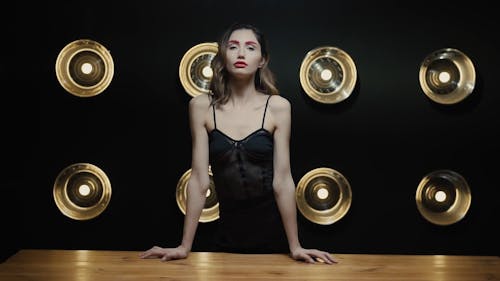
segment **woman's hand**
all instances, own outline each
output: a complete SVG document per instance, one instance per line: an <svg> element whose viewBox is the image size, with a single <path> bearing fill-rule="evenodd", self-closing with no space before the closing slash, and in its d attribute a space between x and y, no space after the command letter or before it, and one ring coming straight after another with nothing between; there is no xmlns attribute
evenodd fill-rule
<svg viewBox="0 0 500 281"><path fill-rule="evenodd" d="M337 262L331 254L327 252L322 251L315 249L305 249L301 247L298 247L290 253L291 257L296 260L301 260L310 263L323 262L321 263L332 264L337 263Z"/></svg>
<svg viewBox="0 0 500 281"><path fill-rule="evenodd" d="M150 249L142 253L141 253L139 257L144 259L147 258L160 258L162 262L163 261L166 261L178 259L183 259L187 257L188 256L188 252L183 246L179 246L175 248L163 248L156 246L155 246Z"/></svg>

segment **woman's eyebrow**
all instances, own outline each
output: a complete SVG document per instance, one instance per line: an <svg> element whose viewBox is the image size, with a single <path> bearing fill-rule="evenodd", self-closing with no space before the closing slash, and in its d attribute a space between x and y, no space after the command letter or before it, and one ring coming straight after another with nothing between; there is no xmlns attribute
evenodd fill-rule
<svg viewBox="0 0 500 281"><path fill-rule="evenodd" d="M249 40L251 41L247 41L246 40L245 45L258 45L258 43L254 41L253 41ZM229 40L228 43L233 44L240 44L240 41L236 40Z"/></svg>

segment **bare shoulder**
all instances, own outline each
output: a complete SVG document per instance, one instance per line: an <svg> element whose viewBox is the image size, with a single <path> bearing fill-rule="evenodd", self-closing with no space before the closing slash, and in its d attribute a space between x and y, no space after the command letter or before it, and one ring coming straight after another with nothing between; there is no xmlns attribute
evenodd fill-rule
<svg viewBox="0 0 500 281"><path fill-rule="evenodd" d="M269 100L269 106L270 110L274 113L285 113L290 111L291 109L291 105L289 101L285 98L281 96L277 95L273 95Z"/></svg>
<svg viewBox="0 0 500 281"><path fill-rule="evenodd" d="M289 101L285 98L281 96L277 95L272 95L269 100L268 109L270 113L269 116L269 124L273 127L273 131L279 128L283 128L288 127L290 122L291 116L291 105Z"/></svg>
<svg viewBox="0 0 500 281"><path fill-rule="evenodd" d="M191 111L201 112L205 112L208 111L210 104L210 97L206 94L200 94L202 95L193 96L189 102L189 107Z"/></svg>

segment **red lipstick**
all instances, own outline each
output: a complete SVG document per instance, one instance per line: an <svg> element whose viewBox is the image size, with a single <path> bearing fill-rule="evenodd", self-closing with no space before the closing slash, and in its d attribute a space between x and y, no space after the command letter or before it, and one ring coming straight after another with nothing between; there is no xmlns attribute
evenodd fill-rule
<svg viewBox="0 0 500 281"><path fill-rule="evenodd" d="M233 65L238 68L243 68L247 66L247 65L248 64L243 61L236 61Z"/></svg>

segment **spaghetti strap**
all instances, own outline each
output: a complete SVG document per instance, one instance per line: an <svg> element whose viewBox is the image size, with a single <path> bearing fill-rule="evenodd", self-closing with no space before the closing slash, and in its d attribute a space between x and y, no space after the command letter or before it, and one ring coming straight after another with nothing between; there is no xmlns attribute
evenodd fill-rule
<svg viewBox="0 0 500 281"><path fill-rule="evenodd" d="M263 115L261 128L264 128L264 123L266 114L269 101L269 100L271 96L272 95L269 95L266 102L264 113Z"/></svg>
<svg viewBox="0 0 500 281"><path fill-rule="evenodd" d="M215 105L212 105L213 111L213 115L214 125L214 129L218 128L217 127L216 122L215 109Z"/></svg>
<svg viewBox="0 0 500 281"><path fill-rule="evenodd" d="M217 127L216 125L215 110L215 104L212 104L213 114L214 125L214 129L218 128ZM210 101L211 103L211 97L212 96L208 95Z"/></svg>

